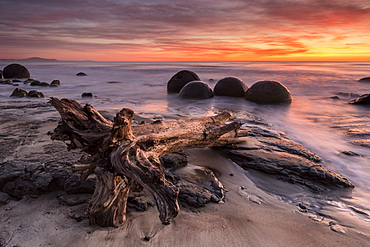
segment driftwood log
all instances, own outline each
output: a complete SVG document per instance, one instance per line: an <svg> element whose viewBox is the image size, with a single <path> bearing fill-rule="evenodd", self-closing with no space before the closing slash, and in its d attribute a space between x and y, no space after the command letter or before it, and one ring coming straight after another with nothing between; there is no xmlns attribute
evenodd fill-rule
<svg viewBox="0 0 370 247"><path fill-rule="evenodd" d="M80 149L89 154L89 158L85 159L83 165L76 166L75 169L83 171L82 179L86 178L92 173L96 174L97 180L95 190L86 213L92 224L97 224L101 226L120 226L125 222L127 201L130 189L141 186L147 189L154 197L159 213L160 220L164 223L177 216L179 212L178 197L179 190L165 178L164 171L159 160L160 156L190 148L229 144L237 134L237 130L241 127L241 123L237 122L225 123L233 119L232 115L228 113L222 113L215 116L193 117L177 120L131 126L134 112L130 109L125 108L116 114L113 122L106 119L96 110L88 104L83 107L75 100L51 98L51 103L60 113L62 120L52 133L52 139L66 142L69 149Z"/></svg>

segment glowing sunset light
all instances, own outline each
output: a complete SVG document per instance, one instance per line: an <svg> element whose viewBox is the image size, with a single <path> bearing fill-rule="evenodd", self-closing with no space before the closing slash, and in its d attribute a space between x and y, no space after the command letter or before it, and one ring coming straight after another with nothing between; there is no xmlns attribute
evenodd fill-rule
<svg viewBox="0 0 370 247"><path fill-rule="evenodd" d="M256 61L331 60L340 61L355 60L370 61L369 47L370 5L367 0L346 1L338 0L290 0L286 1L268 0L243 1L239 0L220 1L196 0L185 1L159 0L149 2L124 0L87 1L66 1L25 0L15 1L3 0L0 18L0 54L2 59L37 57L54 58L61 60L141 61Z"/></svg>

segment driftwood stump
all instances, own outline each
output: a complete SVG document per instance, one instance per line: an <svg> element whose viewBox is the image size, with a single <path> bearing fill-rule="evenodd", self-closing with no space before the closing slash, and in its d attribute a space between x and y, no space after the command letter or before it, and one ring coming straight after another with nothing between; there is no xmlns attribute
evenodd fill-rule
<svg viewBox="0 0 370 247"><path fill-rule="evenodd" d="M96 187L86 213L92 224L97 224L101 226L120 226L125 222L127 201L130 190L138 184L148 190L154 196L159 213L160 221L166 222L179 214L178 195L179 191L174 185L165 179L163 168L159 160L160 156L190 148L205 147L229 143L237 135L236 131L241 127L241 123L237 122L225 123L234 118L228 113L222 113L216 116L192 117L178 120L132 126L131 124L134 112L130 109L125 108L118 112L113 122L106 119L96 110L88 104L83 107L74 100L51 98L51 103L60 113L62 120L52 133L52 139L66 142L69 149L81 149L90 155L83 164L74 168L83 171L82 179L87 178L91 173L95 173L97 178Z"/></svg>

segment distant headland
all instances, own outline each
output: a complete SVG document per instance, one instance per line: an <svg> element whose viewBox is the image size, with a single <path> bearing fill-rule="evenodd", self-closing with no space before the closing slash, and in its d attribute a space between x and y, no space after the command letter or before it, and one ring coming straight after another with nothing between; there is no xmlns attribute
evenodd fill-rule
<svg viewBox="0 0 370 247"><path fill-rule="evenodd" d="M13 62L17 61L24 62L55 62L59 61L55 59L51 59L36 57L30 57L32 58L18 59L0 59L0 61L7 62Z"/></svg>

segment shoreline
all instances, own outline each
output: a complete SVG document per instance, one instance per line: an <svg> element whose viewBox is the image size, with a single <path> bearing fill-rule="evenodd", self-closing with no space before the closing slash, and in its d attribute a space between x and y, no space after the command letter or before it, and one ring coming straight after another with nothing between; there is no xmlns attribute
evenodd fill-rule
<svg viewBox="0 0 370 247"><path fill-rule="evenodd" d="M57 198L58 191L42 195L36 198L26 197L19 201L12 201L7 205L0 207L2 229L0 235L6 246L120 246L124 245L133 246L280 246L370 246L370 237L360 233L353 229L332 225L327 221L322 221L300 212L296 207L267 194L256 187L241 174L238 167L227 165L222 161L212 166L221 172L220 180L228 190L224 204L209 203L204 207L195 210L182 206L179 216L171 221L170 225L161 225L156 207L150 207L148 211L140 212L129 208L127 222L120 228L103 228L96 225L90 226L87 219L78 222L72 218L76 214L83 212L87 205L83 204L72 206L61 205ZM204 155L204 150L192 150L195 154ZM192 159L189 163L197 163L196 158ZM232 178L228 173L233 173Z"/></svg>
<svg viewBox="0 0 370 247"><path fill-rule="evenodd" d="M360 232L355 228L345 227L332 220L319 218L307 213L302 213L299 208L265 192L244 175L244 170L218 154L213 149L188 149L189 163L212 168L220 172L219 179L228 191L223 204L209 203L203 207L195 209L182 205L179 216L171 221L171 225L162 225L158 217L158 210L154 207L149 207L149 211L139 212L133 209L128 209L127 222L120 228L103 228L95 225L90 227L87 219L78 222L72 217L82 214L87 207L86 203L71 206L63 205L57 198L61 191L50 192L39 196L25 196L19 201L12 200L7 204L0 207L0 224L3 226L0 231L0 246L120 246L124 245L135 246L270 246L370 246L370 236ZM58 123L51 118L40 122L40 115L25 120L8 118L1 115L0 122L1 128L14 126L12 136L24 138L19 146L14 147L14 153L5 159L20 158L28 159L37 155L36 160L51 158L40 155L41 147L48 145L55 146L58 153L49 154L57 159L67 159L66 155L75 155L66 151L66 147L63 143L51 140L47 133ZM18 129L14 123L29 123ZM27 129L35 132L24 133ZM33 108L36 113L38 108Z"/></svg>

